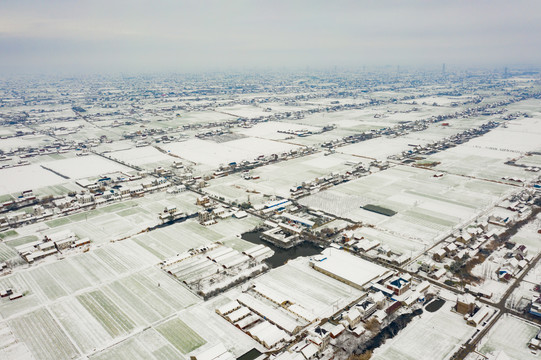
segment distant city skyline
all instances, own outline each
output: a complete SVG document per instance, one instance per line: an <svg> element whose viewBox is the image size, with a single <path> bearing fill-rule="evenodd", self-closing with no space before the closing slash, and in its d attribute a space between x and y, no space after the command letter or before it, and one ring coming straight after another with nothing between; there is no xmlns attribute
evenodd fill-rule
<svg viewBox="0 0 541 360"><path fill-rule="evenodd" d="M382 65L446 66L449 71L455 66L497 66L503 68L514 64L535 65L541 63L541 1L455 1L451 2L417 1L254 1L164 1L122 0L110 1L24 0L1 2L0 7L0 73L131 72L184 72L254 68L355 67Z"/></svg>

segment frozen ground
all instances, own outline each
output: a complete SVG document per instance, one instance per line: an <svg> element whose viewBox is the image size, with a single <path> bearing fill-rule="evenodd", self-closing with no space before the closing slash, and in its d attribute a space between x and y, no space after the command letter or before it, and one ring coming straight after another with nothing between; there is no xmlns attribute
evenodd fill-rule
<svg viewBox="0 0 541 360"><path fill-rule="evenodd" d="M272 140L277 140L284 139L293 135L277 132L280 131L289 131L306 130L315 132L320 131L320 128L312 126L303 125L292 123L271 121L269 122L259 123L251 128L238 130L237 132L247 136L260 138Z"/></svg>
<svg viewBox="0 0 541 360"><path fill-rule="evenodd" d="M474 139L469 142L471 146L492 149L497 149L501 151L506 151L511 156L529 151L537 151L541 150L541 143L539 140L541 137L541 118L523 118L507 122L507 128L501 127L493 130L481 137Z"/></svg>
<svg viewBox="0 0 541 360"><path fill-rule="evenodd" d="M237 104L232 106L220 107L215 110L218 112L223 113L245 118L254 118L267 116L272 115L274 111L268 112L263 110L268 106L264 104L259 107L254 106L250 105L245 105Z"/></svg>
<svg viewBox="0 0 541 360"><path fill-rule="evenodd" d="M117 151L109 153L107 155L119 160L123 161L129 164L138 165L145 165L150 163L167 162L171 163L176 159L163 153L151 146L147 146L145 147L133 148L129 150Z"/></svg>
<svg viewBox="0 0 541 360"><path fill-rule="evenodd" d="M436 142L470 128L478 126L488 121L486 118L473 118L469 119L455 119L449 120L450 126L441 126L441 123L430 124L426 130L411 132L405 135L396 137L391 137L385 136L341 147L337 151L363 157L373 158L379 160L385 160L392 155L399 155L404 151L410 150L417 145L424 145Z"/></svg>
<svg viewBox="0 0 541 360"><path fill-rule="evenodd" d="M251 170L250 173L253 177L259 177L259 179L244 180L241 175L235 174L225 177L211 180L205 191L224 197L229 200L244 201L249 194L251 199L255 197L253 191L270 195L277 195L285 197L290 197L290 188L300 185L304 182L327 176L334 172L342 173L351 169L351 165L362 162L366 164L368 160L342 154L334 154L326 156L321 152L307 156L264 166Z"/></svg>
<svg viewBox="0 0 541 360"><path fill-rule="evenodd" d="M426 311L418 318L416 318L395 336L373 352L372 360L439 360L448 359L468 338L474 334L475 328L466 324L461 315L451 311L452 303L448 300L442 308L432 313Z"/></svg>
<svg viewBox="0 0 541 360"><path fill-rule="evenodd" d="M433 171L403 166L397 166L334 187L331 189L314 194L300 200L301 204L349 219L371 224L397 234L431 244L436 237L449 232L456 226L474 218L484 210L494 205L504 194L514 191L514 187L451 175L436 178ZM367 211L360 207L369 204L378 205L396 211L396 215L390 217Z"/></svg>
<svg viewBox="0 0 541 360"><path fill-rule="evenodd" d="M483 338L478 346L478 351L485 355L490 353L503 350L511 359L518 360L538 359L540 356L533 355L527 345L530 340L536 336L540 329L539 327L511 315L505 314L500 318L487 335Z"/></svg>
<svg viewBox="0 0 541 360"><path fill-rule="evenodd" d="M40 147L54 142L54 139L46 135L42 135L28 135L22 136L3 139L0 139L0 150L8 152L12 150L16 150L20 147Z"/></svg>
<svg viewBox="0 0 541 360"><path fill-rule="evenodd" d="M0 194L6 194L36 189L38 188L66 183L68 181L52 172L43 168L39 165L35 164L29 165L0 169Z"/></svg>
<svg viewBox="0 0 541 360"><path fill-rule="evenodd" d="M279 267L259 277L253 281L256 284L262 284L289 299L293 303L300 305L321 319L330 316L362 295L361 291L333 278L313 269L309 265L307 258L299 258L289 261L286 265Z"/></svg>
<svg viewBox="0 0 541 360"><path fill-rule="evenodd" d="M501 177L509 177L525 179L529 179L535 177L535 173L525 171L523 168L504 164L518 154L498 150L474 147L470 143L466 143L436 154L428 156L421 162L432 161L440 162L435 169L455 174L470 176L478 178L499 181L504 181Z"/></svg>
<svg viewBox="0 0 541 360"><path fill-rule="evenodd" d="M131 171L132 169L99 156L91 154L86 156L76 157L44 163L43 165L67 177L74 179L80 179L120 171Z"/></svg>
<svg viewBox="0 0 541 360"><path fill-rule="evenodd" d="M264 139L246 138L222 143L217 143L210 141L196 139L164 145L162 148L178 156L193 162L210 166L216 168L222 164L227 164L231 162L239 162L245 160L252 160L261 155L278 154L299 148L297 146Z"/></svg>

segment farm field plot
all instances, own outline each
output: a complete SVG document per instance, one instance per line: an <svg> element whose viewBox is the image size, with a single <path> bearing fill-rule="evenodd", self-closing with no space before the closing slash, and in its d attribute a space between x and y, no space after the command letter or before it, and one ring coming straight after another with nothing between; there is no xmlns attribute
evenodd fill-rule
<svg viewBox="0 0 541 360"><path fill-rule="evenodd" d="M58 280L47 270L47 266L44 265L40 267L29 271L23 274L26 276L27 275L36 286L31 287L40 291L38 292L43 295L45 299L54 300L59 298L68 294L68 292L65 288L61 286Z"/></svg>
<svg viewBox="0 0 541 360"><path fill-rule="evenodd" d="M100 290L97 290L82 294L76 297L83 307L102 325L109 335L113 337L128 334L136 325L133 320L128 317L122 309Z"/></svg>
<svg viewBox="0 0 541 360"><path fill-rule="evenodd" d="M135 242L162 260L188 250L194 248L216 241L221 241L227 238L241 234L252 229L260 223L259 219L254 217L249 217L240 220L232 219L225 219L211 226L205 226L201 225L195 220L188 220L184 222L175 224L133 237Z"/></svg>
<svg viewBox="0 0 541 360"><path fill-rule="evenodd" d="M526 156L522 158L517 161L517 164L528 166L541 167L541 155L539 155L535 154L535 155Z"/></svg>
<svg viewBox="0 0 541 360"><path fill-rule="evenodd" d="M519 229L519 230L510 240L519 244L526 245L529 255L536 255L541 249L541 234L537 232L541 227L541 214L538 214L534 219Z"/></svg>
<svg viewBox="0 0 541 360"><path fill-rule="evenodd" d="M90 359L99 360L170 360L185 359L179 351L175 348L157 332L152 328L114 346L103 351L96 355L90 357Z"/></svg>
<svg viewBox="0 0 541 360"><path fill-rule="evenodd" d="M407 242L403 237L395 235L391 233L376 229L368 227L363 227L356 230L356 232L363 236L366 239L372 241L379 241L383 245L389 246L394 252L403 254L418 253L425 249L425 244L419 241L415 241L414 239L410 239L409 238Z"/></svg>
<svg viewBox="0 0 541 360"><path fill-rule="evenodd" d="M274 111L269 112L265 111L263 107L259 107L248 105L239 105L241 104L236 105L223 107L218 108L218 112L230 114L240 117L249 118L254 118L262 116L267 116L271 115Z"/></svg>
<svg viewBox="0 0 541 360"><path fill-rule="evenodd" d="M325 211L355 221L361 221L373 224L397 234L420 240L424 243L432 243L437 235L451 231L453 227L473 218L483 210L491 206L504 195L514 191L514 187L506 185L449 175L439 178L434 177L434 172L427 170L403 166L397 166L337 186L299 200L302 205ZM386 216L361 209L367 204L377 205L398 212L393 216Z"/></svg>
<svg viewBox="0 0 541 360"><path fill-rule="evenodd" d="M388 340L379 348L374 351L372 359L377 360L421 360L419 359L441 360L449 358L458 348L464 342L475 332L475 328L467 325L461 315L451 311L452 304L448 300L441 309L432 313L424 311L420 318L416 318L396 335L394 338Z"/></svg>
<svg viewBox="0 0 541 360"><path fill-rule="evenodd" d="M44 297L31 277L27 273L25 274L19 272L5 276L0 277L0 289L12 289L16 292L25 293L25 296L17 301L11 301L6 298L0 299L0 319L10 318L22 312L27 311L39 305Z"/></svg>
<svg viewBox="0 0 541 360"><path fill-rule="evenodd" d="M478 351L483 354L487 354L498 351L504 351L506 355L512 359L519 360L538 359L538 356L531 353L527 345L530 340L536 336L540 328L513 316L505 314L498 321L484 338L483 338L478 346Z"/></svg>
<svg viewBox="0 0 541 360"><path fill-rule="evenodd" d="M18 340L7 323L0 323L0 359L19 359L24 360L33 358L32 354L26 345Z"/></svg>
<svg viewBox="0 0 541 360"><path fill-rule="evenodd" d="M186 308L200 301L198 297L194 295L180 283L171 278L165 273L156 268L151 268L123 278L109 284L102 289L105 293L125 310L129 317L133 319L140 325L147 325L171 315L176 312Z"/></svg>
<svg viewBox="0 0 541 360"><path fill-rule="evenodd" d="M139 199L132 201L117 203L92 210L48 221L45 223L52 229L41 231L46 235L48 235L65 230L71 230L80 238L88 238L96 244L100 244L134 235L144 229L158 224L158 213L162 211L167 204L180 204L179 209L195 206L196 205L186 204L178 197L174 197L169 201L161 200L166 194L159 194L162 196L157 197L151 196L156 194L152 194L147 198Z"/></svg>
<svg viewBox="0 0 541 360"><path fill-rule="evenodd" d="M50 136L38 134L39 135L28 135L22 136L3 139L0 139L0 150L7 152L17 149L20 147L32 147L37 148L54 142L54 139Z"/></svg>
<svg viewBox="0 0 541 360"><path fill-rule="evenodd" d="M258 198L258 193L269 195L277 195L285 197L290 197L290 188L300 185L304 182L327 176L335 172L342 173L351 169L351 165L363 162L367 164L369 160L343 154L333 154L326 156L322 153L317 153L311 155L261 167L251 170L250 173L253 177L259 177L259 179L244 180L241 175L235 174L209 181L210 186L204 189L209 193L221 196L231 201L244 202L249 195L251 201Z"/></svg>
<svg viewBox="0 0 541 360"><path fill-rule="evenodd" d="M194 124L201 124L213 122L219 122L235 120L238 117L221 112L221 108L218 108L218 111L201 111L183 112L179 112L182 116L174 122L177 126L181 125Z"/></svg>
<svg viewBox="0 0 541 360"><path fill-rule="evenodd" d="M116 242L100 248L92 252L96 256L114 270L119 273L131 272L135 270L139 270L155 264L159 262L159 259L138 245L131 239L128 239L120 242Z"/></svg>
<svg viewBox="0 0 541 360"><path fill-rule="evenodd" d="M14 258L18 258L19 256L18 254L13 248L2 242L1 244L0 242L0 263Z"/></svg>
<svg viewBox="0 0 541 360"><path fill-rule="evenodd" d="M196 200L199 196L197 193L186 191L179 194L169 194L162 192L148 195L142 198L133 201L143 210L147 212L152 219L157 219L157 214L162 212L164 208L170 205L175 205L179 211L189 214L193 213L199 210L199 208L196 204Z"/></svg>
<svg viewBox="0 0 541 360"><path fill-rule="evenodd" d="M197 352L202 351L219 343L221 343L232 353L237 357L239 357L253 348L264 351L264 347L252 338L220 316L215 312L216 308L227 303L236 298L240 292L238 288L219 295L209 301L202 302L193 306L179 314L180 319L201 337L207 341L207 343L198 348Z"/></svg>
<svg viewBox="0 0 541 360"><path fill-rule="evenodd" d="M251 128L238 130L237 132L247 136L261 138L272 140L279 140L284 139L291 136L290 134L282 133L278 131L289 131L306 130L314 132L320 131L320 128L312 126L304 125L293 123L271 121L269 122L261 123L257 124Z"/></svg>
<svg viewBox="0 0 541 360"><path fill-rule="evenodd" d="M151 268L126 276L102 286L97 290L93 290L80 294L75 297L67 297L49 306L51 310L73 340L84 353L92 352L96 348L104 347L116 338L127 335L133 331L148 325L200 301L197 297L179 283L169 277L157 268Z"/></svg>
<svg viewBox="0 0 541 360"><path fill-rule="evenodd" d="M534 177L535 173L525 171L523 168L504 164L518 154L504 151L474 147L469 142L444 151L427 157L419 162L441 162L434 169L456 174L471 176L478 178L491 180L502 181L502 177L509 177L527 179Z"/></svg>
<svg viewBox="0 0 541 360"><path fill-rule="evenodd" d="M50 171L43 168L39 165L35 164L13 167L4 169L0 169L0 194L8 194L15 193L39 187L42 188L44 187L66 183L68 180ZM39 178L39 182L35 181Z"/></svg>
<svg viewBox="0 0 541 360"><path fill-rule="evenodd" d="M0 302L0 314L5 317L8 313L12 315L24 310L29 307L60 299L76 292L80 292L91 287L100 285L113 280L123 274L139 270L157 263L160 260L133 242L127 243L132 240L127 240L121 243L110 244L95 251L68 257L61 261L41 264L37 267L21 271L4 278L6 280L0 282L0 288L12 288L16 291L29 292L22 298L15 302Z"/></svg>
<svg viewBox="0 0 541 360"><path fill-rule="evenodd" d="M129 171L133 170L130 168L96 155L91 155L71 158L43 163L43 165L63 175L72 179L80 179L118 171Z"/></svg>
<svg viewBox="0 0 541 360"><path fill-rule="evenodd" d="M79 355L79 352L47 310L42 308L33 312L17 318L8 322L16 337L25 343L36 359L49 359L54 360L71 359Z"/></svg>
<svg viewBox="0 0 541 360"><path fill-rule="evenodd" d="M77 346L85 353L91 352L94 348L99 348L112 341L114 337L109 333L99 320L79 301L73 297L69 297L53 304L49 306L49 308Z"/></svg>
<svg viewBox="0 0 541 360"><path fill-rule="evenodd" d="M128 150L124 150L107 153L107 156L120 160L129 164L136 165L143 165L157 163L171 163L176 159L163 153L151 146L147 146L145 147L133 148Z"/></svg>
<svg viewBox="0 0 541 360"><path fill-rule="evenodd" d="M530 151L541 151L541 144L539 140L541 137L541 119L537 118L524 118L507 122L507 128L501 127L497 128L481 137L474 139L469 142L471 146L498 150L508 152L510 156L515 156L522 153Z"/></svg>
<svg viewBox="0 0 541 360"><path fill-rule="evenodd" d="M297 146L265 139L247 138L222 143L217 143L210 141L196 139L164 145L163 148L178 156L198 164L202 164L215 168L222 164L227 164L231 162L239 162L245 160L252 160L261 155L278 154L299 148Z"/></svg>
<svg viewBox="0 0 541 360"><path fill-rule="evenodd" d="M256 285L260 283L278 293L283 295L294 303L303 307L321 319L331 315L335 312L336 307L345 306L361 296L361 291L313 269L309 266L307 258L297 258L280 267L276 268L253 281Z"/></svg>
<svg viewBox="0 0 541 360"><path fill-rule="evenodd" d="M176 348L184 354L187 354L205 344L207 342L179 318L176 317L156 327L156 330Z"/></svg>

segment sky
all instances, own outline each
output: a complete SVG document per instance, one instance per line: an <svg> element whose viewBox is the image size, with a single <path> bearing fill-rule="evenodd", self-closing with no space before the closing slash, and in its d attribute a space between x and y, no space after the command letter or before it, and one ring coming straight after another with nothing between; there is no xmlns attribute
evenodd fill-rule
<svg viewBox="0 0 541 360"><path fill-rule="evenodd" d="M449 70L453 66L506 66L516 64L541 65L541 0L503 0L434 0L430 1L408 0L395 1L291 0L226 0L220 1L186 0L0 0L0 73L127 72L191 72L236 69L356 67L378 65L425 66L446 63Z"/></svg>

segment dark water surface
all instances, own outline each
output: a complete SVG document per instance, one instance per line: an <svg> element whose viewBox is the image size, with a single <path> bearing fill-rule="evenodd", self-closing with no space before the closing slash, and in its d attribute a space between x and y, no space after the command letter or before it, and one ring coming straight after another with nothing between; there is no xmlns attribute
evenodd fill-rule
<svg viewBox="0 0 541 360"><path fill-rule="evenodd" d="M312 256L321 253L323 249L318 246L306 241L290 249L284 249L277 247L270 243L260 238L260 231L256 232L249 232L242 234L241 238L254 244L262 244L272 249L275 253L273 256L265 260L273 269L284 264L289 260L302 256Z"/></svg>
<svg viewBox="0 0 541 360"><path fill-rule="evenodd" d="M376 349L383 344L386 340L394 337L401 330L406 327L413 318L422 314L423 310L419 309L415 309L412 313L408 313L398 316L397 318L384 328L374 337L367 342L360 345L355 352L357 354L361 354L367 351Z"/></svg>
<svg viewBox="0 0 541 360"><path fill-rule="evenodd" d="M429 312L434 312L438 310L444 305L446 301L442 299L436 299L432 301L425 306L425 310Z"/></svg>

